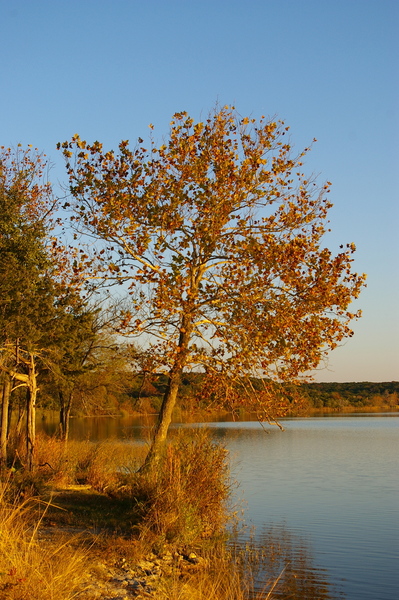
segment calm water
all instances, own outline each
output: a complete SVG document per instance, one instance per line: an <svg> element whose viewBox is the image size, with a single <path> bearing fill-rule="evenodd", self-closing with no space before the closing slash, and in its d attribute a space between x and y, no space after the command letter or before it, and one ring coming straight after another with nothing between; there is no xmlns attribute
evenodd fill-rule
<svg viewBox="0 0 399 600"><path fill-rule="evenodd" d="M268 435L256 422L209 423L216 438L222 439L230 450L233 476L239 483L237 502L244 500L245 518L249 528L255 527L255 540L271 549L264 561L264 567L274 578L286 567L277 595L282 599L297 599L397 600L399 596L399 414L358 416L337 416L303 419L289 419L284 422L285 431L267 427ZM126 420L90 420L72 421L71 436L81 438L90 436L95 439L117 435L142 439L143 429L138 423ZM249 529L240 534L242 539L249 535Z"/></svg>
<svg viewBox="0 0 399 600"><path fill-rule="evenodd" d="M233 469L247 504L246 518L249 523L254 525L259 536L270 540L275 546L280 540L287 539L286 548L281 548L281 559L276 561L280 567L288 559L294 571L303 572L304 563L312 582L317 584L317 596L307 595L305 590L290 597L296 598L343 597L349 600L398 600L399 594L399 417L386 415L377 417L336 417L312 419L296 419L285 421L285 432L272 429L267 436L257 423L226 424L224 428L217 426L218 435L224 436L233 455Z"/></svg>

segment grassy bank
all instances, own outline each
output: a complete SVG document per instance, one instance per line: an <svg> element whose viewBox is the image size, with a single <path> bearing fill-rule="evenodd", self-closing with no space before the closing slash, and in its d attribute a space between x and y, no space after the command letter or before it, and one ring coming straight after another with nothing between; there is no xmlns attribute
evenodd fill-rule
<svg viewBox="0 0 399 600"><path fill-rule="evenodd" d="M229 509L230 483L227 452L222 446L214 443L203 429L193 432L178 432L166 449L160 465L156 472L141 474L136 471L143 460L145 449L137 445L115 441L102 443L74 442L63 443L56 439L39 436L37 446L37 469L30 475L17 465L3 475L0 499L0 598L10 600L66 600L77 597L87 600L96 597L98 585L110 585L111 574L118 566L130 564L132 571L145 560L152 565L150 579L155 568L162 573L145 593L160 600L242 600L255 597L251 585L251 563L226 543L225 527L230 515ZM258 598L268 598L272 583Z"/></svg>
<svg viewBox="0 0 399 600"><path fill-rule="evenodd" d="M71 535L62 535L61 531L47 543L44 549L38 536L49 504L41 502L39 498L22 500L14 495L16 490L11 481L7 480L0 483L0 598L10 600L45 600L49 599L72 600L83 583L88 556L87 551L82 544L78 543L76 537Z"/></svg>

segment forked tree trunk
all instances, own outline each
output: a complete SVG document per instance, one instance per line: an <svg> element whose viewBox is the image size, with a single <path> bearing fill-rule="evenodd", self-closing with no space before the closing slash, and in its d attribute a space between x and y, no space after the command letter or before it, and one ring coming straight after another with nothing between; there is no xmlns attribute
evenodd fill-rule
<svg viewBox="0 0 399 600"><path fill-rule="evenodd" d="M36 367L34 354L30 352L27 359L23 359L19 356L17 362L17 367L19 362L22 362L27 368L28 373L21 373L12 368L1 367L5 373L5 377L9 379L10 383L12 378L20 382L19 386L27 387L26 414L26 454L27 468L29 471L33 470L34 462L35 440L36 397L38 392ZM5 396L3 389L2 399L7 405L7 410L3 410L1 420L6 426L1 428L0 443L3 458L6 451L8 428L8 408L11 388Z"/></svg>

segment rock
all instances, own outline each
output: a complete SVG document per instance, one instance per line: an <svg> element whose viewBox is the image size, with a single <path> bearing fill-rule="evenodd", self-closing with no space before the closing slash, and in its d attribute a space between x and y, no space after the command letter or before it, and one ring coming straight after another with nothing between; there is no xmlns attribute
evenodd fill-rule
<svg viewBox="0 0 399 600"><path fill-rule="evenodd" d="M152 572L155 566L155 563L151 561L145 560L140 560L137 564L136 566L144 571Z"/></svg>
<svg viewBox="0 0 399 600"><path fill-rule="evenodd" d="M93 565L89 580L78 596L78 600L151 600L156 600L158 596L157 591L160 582L164 576L177 576L181 574L202 568L209 562L193 552L186 552L188 554L165 552L160 557L150 554L133 565L123 558L109 565L104 559Z"/></svg>

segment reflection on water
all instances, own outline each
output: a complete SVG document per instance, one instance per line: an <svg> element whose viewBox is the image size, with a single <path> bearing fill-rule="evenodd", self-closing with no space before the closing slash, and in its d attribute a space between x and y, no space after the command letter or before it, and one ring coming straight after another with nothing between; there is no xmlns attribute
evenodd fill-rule
<svg viewBox="0 0 399 600"><path fill-rule="evenodd" d="M270 435L265 435L257 424L250 423L237 424L230 436L231 424L224 424L225 439L231 452L233 471L241 486L242 494L247 502L246 520L259 531L265 523L271 526L285 521L288 531L304 536L309 540L317 569L327 569L329 580L337 584L349 600L393 600L398 598L399 580L398 560L399 556L399 419L397 413L391 416L357 417L339 417L324 419L294 419L285 422L286 431L271 430Z"/></svg>
<svg viewBox="0 0 399 600"><path fill-rule="evenodd" d="M156 417L150 415L143 417L95 417L71 418L70 423L70 438L76 440L80 440L101 441L107 439L120 439L129 440L140 442L145 442L150 439L151 431L154 426L156 421ZM37 431L42 431L48 435L53 435L57 433L59 426L58 413L54 413L49 415L37 422Z"/></svg>
<svg viewBox="0 0 399 600"><path fill-rule="evenodd" d="M327 570L316 567L314 558L312 554L309 541L303 536L294 533L287 528L285 524L275 524L268 527L264 526L250 541L246 536L237 536L234 543L238 564L253 578L255 595L260 592L269 592L273 587L273 597L282 600L341 600L345 598L344 593L331 584ZM244 552L239 549L245 548Z"/></svg>

